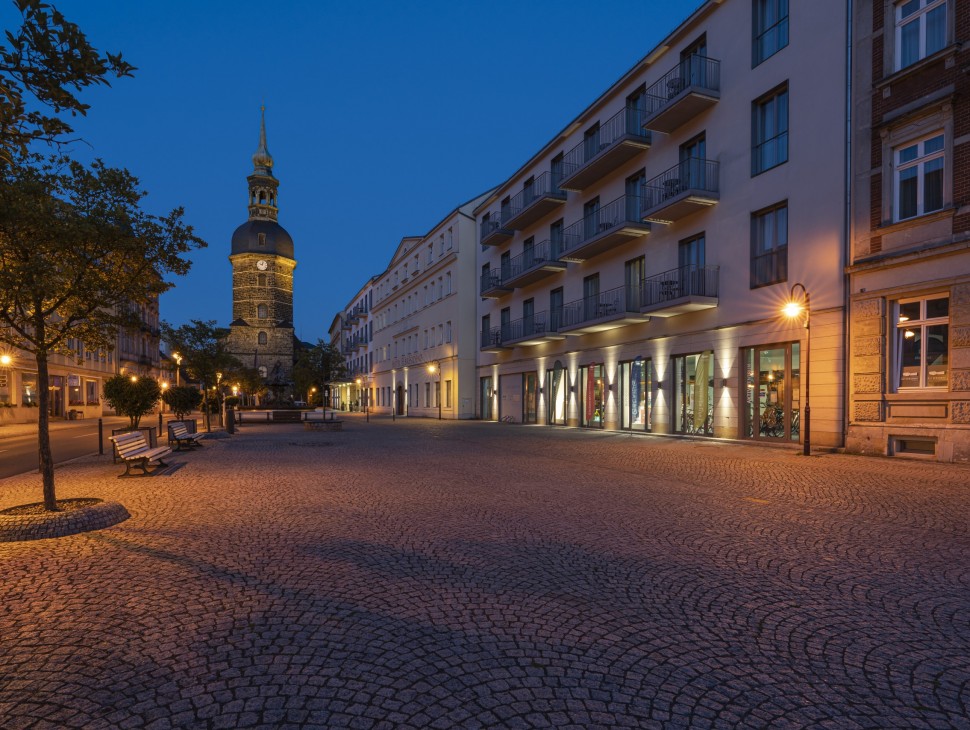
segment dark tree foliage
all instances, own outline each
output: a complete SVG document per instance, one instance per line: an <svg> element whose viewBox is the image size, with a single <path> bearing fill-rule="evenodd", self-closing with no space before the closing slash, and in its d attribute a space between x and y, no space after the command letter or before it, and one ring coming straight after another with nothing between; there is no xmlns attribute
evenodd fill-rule
<svg viewBox="0 0 970 730"><path fill-rule="evenodd" d="M150 377L137 377L122 375L117 375L105 381L103 391L105 402L119 415L127 416L130 421L130 427L134 429L138 427L142 416L151 412L159 400L162 392L157 380Z"/></svg>

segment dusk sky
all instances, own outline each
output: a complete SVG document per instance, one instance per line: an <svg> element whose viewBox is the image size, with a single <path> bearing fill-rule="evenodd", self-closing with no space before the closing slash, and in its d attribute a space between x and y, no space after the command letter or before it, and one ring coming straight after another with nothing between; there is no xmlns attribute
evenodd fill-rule
<svg viewBox="0 0 970 730"><path fill-rule="evenodd" d="M265 102L268 142L280 188L280 221L295 241L295 324L297 337L311 342L323 337L333 316L370 276L382 272L401 237L426 233L454 207L503 181L696 8L700 0L527 1L319 2L54 0L54 5L81 28L99 51L119 52L139 69L134 76L82 95L92 109L75 127L87 144L74 144L70 152L82 161L97 157L135 173L148 193L145 209L161 214L180 204L208 248L194 253L192 272L161 298L161 318L177 326L191 319L212 319L227 327L231 313L230 235L247 217L247 184L258 139L259 107ZM19 25L19 14L10 2L0 3L0 28Z"/></svg>

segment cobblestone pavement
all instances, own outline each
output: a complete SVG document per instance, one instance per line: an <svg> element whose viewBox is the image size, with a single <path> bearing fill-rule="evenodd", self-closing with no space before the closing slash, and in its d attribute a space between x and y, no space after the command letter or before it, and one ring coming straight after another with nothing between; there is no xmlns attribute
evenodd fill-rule
<svg viewBox="0 0 970 730"><path fill-rule="evenodd" d="M175 458L172 471L150 479L116 479L122 468L95 456L59 469L59 497L95 496L122 502L132 518L110 529L60 539L0 545L0 728L331 728L591 728L970 728L970 468L833 455L804 458L790 451L729 444L495 424L350 419L344 433L307 433L292 426L249 426L235 436ZM35 475L0 481L0 508L38 499Z"/></svg>

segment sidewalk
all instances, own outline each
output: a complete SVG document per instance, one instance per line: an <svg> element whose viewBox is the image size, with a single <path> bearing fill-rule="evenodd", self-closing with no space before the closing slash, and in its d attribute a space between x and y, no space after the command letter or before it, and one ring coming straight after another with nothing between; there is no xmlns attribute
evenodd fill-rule
<svg viewBox="0 0 970 730"><path fill-rule="evenodd" d="M38 423L8 424L0 424L0 439L29 435L36 435L38 430ZM54 420L49 423L49 428L51 432L87 426L96 425L97 418L89 418L70 421ZM103 416L102 420L105 428L116 427L120 423L127 423L129 418L118 416ZM157 414L150 414L149 418L155 419L153 424L157 425ZM146 425L151 425L151 422L146 422Z"/></svg>

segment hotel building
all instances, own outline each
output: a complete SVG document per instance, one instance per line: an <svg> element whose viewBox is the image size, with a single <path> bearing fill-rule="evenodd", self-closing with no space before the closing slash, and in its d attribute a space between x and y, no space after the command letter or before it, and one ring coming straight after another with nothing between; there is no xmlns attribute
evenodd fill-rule
<svg viewBox="0 0 970 730"><path fill-rule="evenodd" d="M810 373L812 444L836 448L844 443L845 266L848 245L846 148L847 4L834 0L790 4L784 0L707 1L474 208L479 233L477 413L482 419L794 443L803 439ZM810 305L809 317L783 318L782 305L792 297Z"/></svg>

